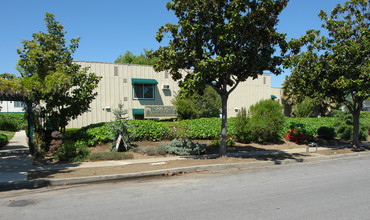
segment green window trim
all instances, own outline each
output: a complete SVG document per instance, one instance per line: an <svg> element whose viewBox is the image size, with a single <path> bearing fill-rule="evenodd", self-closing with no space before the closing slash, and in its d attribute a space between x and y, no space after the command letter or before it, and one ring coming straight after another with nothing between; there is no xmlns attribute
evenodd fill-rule
<svg viewBox="0 0 370 220"><path fill-rule="evenodd" d="M132 96L133 100L155 100L155 85L159 84L158 83L157 80L153 79L152 79L133 78L131 79L133 90L132 88L133 94Z"/></svg>
<svg viewBox="0 0 370 220"><path fill-rule="evenodd" d="M132 112L133 110L133 115L144 115L144 109L133 109Z"/></svg>
<svg viewBox="0 0 370 220"><path fill-rule="evenodd" d="M153 79L148 79L136 78L132 78L131 80L132 84L149 84L156 85L158 84L157 80Z"/></svg>

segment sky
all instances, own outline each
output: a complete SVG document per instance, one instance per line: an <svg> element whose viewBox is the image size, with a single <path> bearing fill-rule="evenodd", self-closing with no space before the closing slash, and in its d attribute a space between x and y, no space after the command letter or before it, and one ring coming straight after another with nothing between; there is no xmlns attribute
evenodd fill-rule
<svg viewBox="0 0 370 220"><path fill-rule="evenodd" d="M165 46L164 42L160 44L154 39L159 27L167 23L176 23L177 19L173 12L166 9L166 3L170 0L107 0L103 1L89 0L0 0L0 73L10 73L19 75L16 66L18 57L17 48L21 48L23 39L31 40L33 33L46 31L44 20L46 12L54 14L57 21L64 25L67 39L81 37L79 47L74 55L74 60L83 61L114 62L117 57L128 50L138 55L145 49L156 49L160 46ZM306 33L307 29L319 29L323 22L317 17L320 10L330 13L337 3L344 4L345 0L291 0L280 16L280 21L277 27L278 31L287 34L287 38L298 38ZM271 87L281 87L286 75L289 75L290 71L286 69L283 74L271 77Z"/></svg>

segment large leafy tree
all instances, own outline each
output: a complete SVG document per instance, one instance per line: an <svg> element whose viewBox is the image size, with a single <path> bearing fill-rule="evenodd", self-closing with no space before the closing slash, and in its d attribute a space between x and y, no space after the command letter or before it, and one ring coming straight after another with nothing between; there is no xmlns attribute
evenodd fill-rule
<svg viewBox="0 0 370 220"><path fill-rule="evenodd" d="M144 53L142 53L139 55L135 55L131 52L129 51L125 51L124 54L119 56L115 61L115 63L125 64L129 64L148 65L154 65L156 61L156 58L150 57L150 55L152 51L150 50L145 50L144 48Z"/></svg>
<svg viewBox="0 0 370 220"><path fill-rule="evenodd" d="M298 99L303 99L307 96L320 100L331 99L339 103L343 103L353 116L353 146L359 146L358 136L359 132L359 124L360 112L364 101L369 97L370 91L370 69L369 65L370 53L370 32L369 28L370 10L370 4L368 0L351 0L342 5L338 4L332 11L329 17L326 12L320 11L319 16L325 23L321 26L328 32L325 36L321 35L320 30L308 30L307 34L298 39L292 39L290 43L293 48L295 53L287 59L287 65L293 67L291 74L284 83L284 91L289 95L293 95ZM300 48L304 48L301 53Z"/></svg>
<svg viewBox="0 0 370 220"><path fill-rule="evenodd" d="M62 24L56 21L53 14L46 13L45 21L47 28L47 33L39 32L35 33L32 40L23 40L21 49L16 50L20 56L18 63L17 68L21 75L23 84L27 94L33 101L34 106L37 106L38 111L36 115L40 116L39 125L35 128L44 129L46 125L53 129L64 129L70 120L74 119L89 109L90 104L97 94L94 90L98 85L101 78L92 73L87 73L87 68L81 69L79 65L73 62L72 56L78 47L79 38L71 39L70 46L66 45L65 32Z"/></svg>
<svg viewBox="0 0 370 220"><path fill-rule="evenodd" d="M227 101L230 94L239 84L249 78L256 78L265 71L269 71L274 74L280 74L281 70L277 66L282 63L282 57L275 53L279 46L285 52L285 35L277 32L275 27L278 22L278 14L286 7L288 0L174 0L167 4L167 9L173 11L179 20L177 24L167 24L159 28L156 38L160 43L165 36L170 38L168 46L160 47L153 55L159 59L154 67L157 71L168 70L174 80L180 80L179 85L189 91L202 91L206 85L212 86L222 98L222 115L221 138L220 156L226 156L227 107Z"/></svg>

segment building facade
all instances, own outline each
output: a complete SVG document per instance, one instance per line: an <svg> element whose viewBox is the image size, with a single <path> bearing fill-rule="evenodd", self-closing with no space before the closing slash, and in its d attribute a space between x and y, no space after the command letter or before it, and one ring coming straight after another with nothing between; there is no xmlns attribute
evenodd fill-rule
<svg viewBox="0 0 370 220"><path fill-rule="evenodd" d="M25 105L24 102L20 101L0 101L0 112L5 113L19 113L24 112Z"/></svg>
<svg viewBox="0 0 370 220"><path fill-rule="evenodd" d="M366 111L370 111L370 100L365 100L367 101L364 101L363 105L363 109L361 110Z"/></svg>
<svg viewBox="0 0 370 220"><path fill-rule="evenodd" d="M113 110L117 108L119 104L123 104L124 109L127 113L128 119L140 119L144 118L144 108L150 106L172 106L172 101L179 88L177 84L166 71L159 72L155 72L152 66L144 65L120 64L110 63L94 62L76 61L82 67L89 67L89 72L102 76L102 78L97 89L98 95L91 105L90 111L85 113L76 119L70 122L68 128L77 128L100 122L106 122L114 120ZM247 108L260 100L274 98L281 103L282 91L280 88L271 88L271 75L263 75L254 80L249 79L245 82L239 84L237 88L231 93L228 103L228 117L235 117L238 111L242 108Z"/></svg>

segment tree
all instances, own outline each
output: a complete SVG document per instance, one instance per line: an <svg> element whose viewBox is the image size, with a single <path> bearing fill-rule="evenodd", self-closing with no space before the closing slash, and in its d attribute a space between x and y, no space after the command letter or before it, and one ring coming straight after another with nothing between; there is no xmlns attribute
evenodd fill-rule
<svg viewBox="0 0 370 220"><path fill-rule="evenodd" d="M150 55L152 51L150 49L149 51L144 49L144 55L142 52L141 54L137 56L133 54L133 53L129 51L125 51L123 55L121 55L116 59L114 63L127 64L149 65L154 65L157 59L150 57Z"/></svg>
<svg viewBox="0 0 370 220"><path fill-rule="evenodd" d="M79 64L73 63L72 55L78 47L79 38L71 39L69 47L66 44L64 27L56 21L53 14L46 13L45 21L47 28L47 33L40 32L33 34L33 40L23 40L21 49L16 50L20 56L17 67L21 75L23 86L29 98L33 100L33 105L37 107L38 111L36 115L40 116L39 124L35 127L42 130L47 125L55 130L59 129L64 130L69 121L76 118L83 113L89 110L90 104L97 94L94 90L98 85L100 78L93 73L87 74L87 68L81 69Z"/></svg>
<svg viewBox="0 0 370 220"><path fill-rule="evenodd" d="M187 91L181 90L175 97L173 103L176 107L178 113L178 117L181 119L204 118L219 117L219 111L221 108L221 99L218 93L211 87L209 86L204 89L203 94L194 93L190 95L185 92Z"/></svg>
<svg viewBox="0 0 370 220"><path fill-rule="evenodd" d="M319 30L308 30L306 34L299 39L291 39L290 44L294 52L286 61L287 66L293 67L291 74L284 83L284 89L287 93L292 94L302 100L306 96L321 100L329 98L339 103L343 103L353 116L353 146L358 147L359 119L363 103L369 96L370 92L370 67L369 63L370 55L370 42L369 38L370 34L369 25L370 14L369 1L365 0L352 0L347 2L342 6L339 4L335 7L329 17L326 12L320 11L319 16L325 23L321 26L328 32L328 36L322 36ZM305 46L305 51L299 51Z"/></svg>
<svg viewBox="0 0 370 220"><path fill-rule="evenodd" d="M226 156L227 107L227 101L230 93L234 91L238 84L246 80L250 77L254 79L267 70L274 74L281 74L281 69L277 67L282 63L283 58L274 53L279 46L282 53L286 50L285 34L278 33L275 27L278 21L278 16L287 4L288 0L265 0L261 1L251 0L195 0L191 1L183 0L174 0L167 4L167 10L173 10L179 20L177 24L167 24L159 28L156 38L160 43L167 33L170 38L168 46L161 47L152 54L159 59L153 67L158 71L168 70L174 80L179 80L179 86L189 91L201 92L206 85L212 86L220 96L222 101L222 120L221 133L220 156Z"/></svg>
<svg viewBox="0 0 370 220"><path fill-rule="evenodd" d="M22 83L20 78L13 74L7 73L4 73L0 74L0 95L11 95L9 96L18 95L23 96L24 91Z"/></svg>

